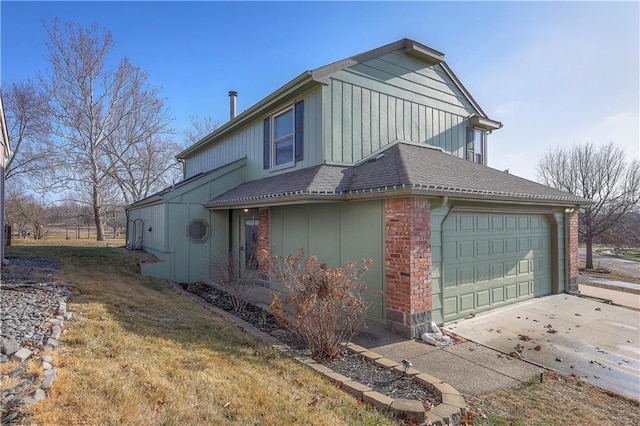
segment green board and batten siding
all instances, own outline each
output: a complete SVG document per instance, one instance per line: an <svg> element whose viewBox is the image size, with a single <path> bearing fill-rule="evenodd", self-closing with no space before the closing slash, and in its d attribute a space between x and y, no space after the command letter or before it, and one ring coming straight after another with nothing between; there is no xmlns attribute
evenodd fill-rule
<svg viewBox="0 0 640 426"><path fill-rule="evenodd" d="M548 214L520 212L451 211L447 208L432 209L432 251L433 269L432 273L433 299L432 317L436 322L441 323L511 303L553 293L552 241L558 248L558 291L564 290L564 236L563 215L555 212L553 218Z"/></svg>
<svg viewBox="0 0 640 426"><path fill-rule="evenodd" d="M262 166L263 148L261 142L263 138L263 121L266 116L262 116L226 137L217 143L207 147L189 157L186 162L185 178L220 167L247 156L247 171L246 180L251 180L263 178L279 172L289 172L295 169L291 167L274 171L273 169L264 170ZM295 101L304 100L304 106L305 110L303 128L303 135L304 153L302 161L296 163L295 168L300 169L322 163L322 97L322 88L318 88L306 93L295 99ZM271 110L270 114L276 113L282 109L293 104L293 100L285 102Z"/></svg>
<svg viewBox="0 0 640 426"><path fill-rule="evenodd" d="M324 127L328 142L325 148L327 163L348 164L356 162L392 142L399 140L437 146L454 155L463 158L465 154L466 126L467 117L475 111L449 77L439 65L429 66L398 51L337 72L331 76L330 85L324 88L327 116Z"/></svg>
<svg viewBox="0 0 640 426"><path fill-rule="evenodd" d="M369 319L382 324L385 320L385 309L384 298L382 294L384 278L384 201L367 201L362 202L271 207L271 249L273 255L286 255L298 252L298 248L304 248L306 253L318 256L319 261L327 264L332 267L342 265L346 262L358 262L365 257L373 260L373 265L364 278L367 283L366 295L371 304L368 314Z"/></svg>

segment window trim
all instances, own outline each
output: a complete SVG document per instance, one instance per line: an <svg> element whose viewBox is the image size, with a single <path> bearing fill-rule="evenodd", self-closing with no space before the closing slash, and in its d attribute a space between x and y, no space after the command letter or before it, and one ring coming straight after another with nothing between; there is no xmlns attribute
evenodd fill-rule
<svg viewBox="0 0 640 426"><path fill-rule="evenodd" d="M292 163L295 163L295 129L296 125L294 104L292 104L275 113L270 116L270 125L271 129L270 142L270 146L272 161L271 167L284 167ZM277 118L285 114L291 110L292 122L291 132L276 140L275 135L275 123ZM277 148L276 144L289 138L291 139L291 160L280 164L277 163Z"/></svg>
<svg viewBox="0 0 640 426"><path fill-rule="evenodd" d="M194 243L199 244L207 242L209 238L211 233L210 226L207 220L203 219L193 219L188 223L186 230L187 236L190 241ZM205 234L200 238L194 238L191 234L190 230L192 225L199 222L204 226L205 230Z"/></svg>
<svg viewBox="0 0 640 426"><path fill-rule="evenodd" d="M466 154L467 160L477 164L486 165L487 142L487 138L488 132L484 129L477 127L471 126L467 128ZM476 137L477 133L481 135L481 151L479 154L476 150ZM481 161L477 161L478 155L479 155Z"/></svg>
<svg viewBox="0 0 640 426"><path fill-rule="evenodd" d="M296 163L303 160L304 116L304 99L300 99L289 104L264 118L263 123L263 169L274 171L295 166ZM292 127L291 132L275 141L275 125L276 119L291 110L292 118ZM281 142L288 138L291 138L291 147L292 151L291 160L280 164L276 164L277 154L277 149L276 142Z"/></svg>

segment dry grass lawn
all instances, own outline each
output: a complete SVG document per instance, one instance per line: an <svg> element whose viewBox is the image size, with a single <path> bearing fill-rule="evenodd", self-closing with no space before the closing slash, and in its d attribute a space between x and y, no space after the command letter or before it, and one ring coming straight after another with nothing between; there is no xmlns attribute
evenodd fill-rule
<svg viewBox="0 0 640 426"><path fill-rule="evenodd" d="M623 398L583 381L579 378L567 376L553 372L546 372L542 384L535 378L517 388L501 390L497 392L480 396L464 396L469 408L474 415L475 425L507 426L554 425L636 425L640 416L640 403Z"/></svg>
<svg viewBox="0 0 640 426"><path fill-rule="evenodd" d="M137 275L134 257L105 247L105 242L63 240L14 241L14 246L8 248L8 255L53 257L59 260L62 277L74 291L67 308L78 319L66 321L60 347L55 354L56 379L49 398L28 408L30 416L24 424L53 425L199 425L230 424L299 424L335 425L346 424L391 424L390 419L369 410L310 370L266 347L189 299L174 292L166 282ZM98 247L80 247L79 242L93 245Z"/></svg>

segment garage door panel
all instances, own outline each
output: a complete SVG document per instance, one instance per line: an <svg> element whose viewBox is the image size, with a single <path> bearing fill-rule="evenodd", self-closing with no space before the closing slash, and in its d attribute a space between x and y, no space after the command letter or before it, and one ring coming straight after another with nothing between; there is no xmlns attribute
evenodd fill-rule
<svg viewBox="0 0 640 426"><path fill-rule="evenodd" d="M443 303L443 307L444 317L445 319L449 317L456 316L458 315L458 311L459 311L457 303L457 296L451 296L453 297L448 297L444 298Z"/></svg>
<svg viewBox="0 0 640 426"><path fill-rule="evenodd" d="M445 288L448 287L454 287L454 289L457 285L457 271L458 270L445 267L443 278L443 285Z"/></svg>
<svg viewBox="0 0 640 426"><path fill-rule="evenodd" d="M529 238L525 237L523 238L518 238L518 251L521 252L528 252L529 250Z"/></svg>
<svg viewBox="0 0 640 426"><path fill-rule="evenodd" d="M531 229L537 229L541 228L541 218L537 216L532 216L531 215L529 224Z"/></svg>
<svg viewBox="0 0 640 426"><path fill-rule="evenodd" d="M477 291L476 294L476 309L480 309L488 307L491 305L491 294L490 289L486 289L486 290Z"/></svg>
<svg viewBox="0 0 640 426"><path fill-rule="evenodd" d="M459 221L458 230L461 231L473 231L474 229L473 225L474 221L474 216L472 215L459 215Z"/></svg>
<svg viewBox="0 0 640 426"><path fill-rule="evenodd" d="M537 237L533 237L529 239L529 249L533 251L539 250L541 246L541 241L540 243L541 238Z"/></svg>
<svg viewBox="0 0 640 426"><path fill-rule="evenodd" d="M460 268L458 271L458 279L457 284L460 285L473 284L474 282L474 269L471 265L471 267Z"/></svg>
<svg viewBox="0 0 640 426"><path fill-rule="evenodd" d="M506 230L516 230L517 226L516 216L505 216L504 221Z"/></svg>
<svg viewBox="0 0 640 426"><path fill-rule="evenodd" d="M500 287L496 288L491 288L492 302L493 305L502 304L505 300L505 291L504 287Z"/></svg>
<svg viewBox="0 0 640 426"><path fill-rule="evenodd" d="M477 215L476 218L476 231L488 231L489 229L489 215Z"/></svg>
<svg viewBox="0 0 640 426"><path fill-rule="evenodd" d="M507 285L504 287L505 291L505 299L508 301L512 301L517 299L518 297L518 288L517 284L509 284L511 285Z"/></svg>
<svg viewBox="0 0 640 426"><path fill-rule="evenodd" d="M500 240L491 240L491 255L502 255L504 252L504 242L501 238Z"/></svg>
<svg viewBox="0 0 640 426"><path fill-rule="evenodd" d="M490 266L487 264L481 264L483 265L478 265L476 268L476 282L482 282L489 281L490 279Z"/></svg>
<svg viewBox="0 0 640 426"><path fill-rule="evenodd" d="M529 227L529 220L528 216L519 216L518 219L518 225L519 229L528 229Z"/></svg>
<svg viewBox="0 0 640 426"><path fill-rule="evenodd" d="M443 291L443 315L445 321L462 317L471 313L490 309L494 307L551 292L550 261L550 229L548 219L541 215L468 213L452 213L453 217L444 224L442 259Z"/></svg>
<svg viewBox="0 0 640 426"><path fill-rule="evenodd" d="M460 300L460 313L464 314L475 311L474 297L475 299L475 293L472 291L467 293L460 295L459 302Z"/></svg>
<svg viewBox="0 0 640 426"><path fill-rule="evenodd" d="M474 242L472 241L461 241L458 245L458 259L461 260L467 259L471 261L474 257Z"/></svg>
<svg viewBox="0 0 640 426"><path fill-rule="evenodd" d="M498 263L494 263L490 265L491 274L490 277L491 280L495 280L504 278L504 265L503 261Z"/></svg>
<svg viewBox="0 0 640 426"><path fill-rule="evenodd" d="M490 255L489 242L488 240L479 240L481 241L476 241L476 257L485 257Z"/></svg>
<svg viewBox="0 0 640 426"><path fill-rule="evenodd" d="M530 282L526 281L528 282L522 282L518 283L518 297L522 298L527 296L532 295L532 289L530 289Z"/></svg>
<svg viewBox="0 0 640 426"><path fill-rule="evenodd" d="M502 231L504 227L503 222L503 216L501 215L492 215L491 218L491 227L493 231Z"/></svg>

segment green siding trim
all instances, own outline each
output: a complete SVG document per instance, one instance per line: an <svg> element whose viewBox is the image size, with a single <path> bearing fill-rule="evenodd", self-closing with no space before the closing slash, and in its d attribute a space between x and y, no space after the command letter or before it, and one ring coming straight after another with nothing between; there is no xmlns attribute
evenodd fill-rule
<svg viewBox="0 0 640 426"><path fill-rule="evenodd" d="M398 140L441 147L447 152L464 159L466 138L467 119L468 113L464 110L451 111L436 108L430 100L410 93L397 93L385 89L384 83L373 83L369 81L361 81L357 84L341 79L341 75L331 79L329 88L326 108L329 119L327 144L325 153L327 162L337 164L352 164L385 146Z"/></svg>
<svg viewBox="0 0 640 426"><path fill-rule="evenodd" d="M185 161L185 177L193 176L199 173L214 169L246 157L247 161L246 180L254 180L269 176L275 173L289 172L296 169L309 167L323 162L322 141L323 106L323 87L316 87L311 90L301 94L296 97L283 99L246 124L198 151L191 154ZM264 119L295 101L304 100L303 141L303 158L290 168L264 169Z"/></svg>
<svg viewBox="0 0 640 426"><path fill-rule="evenodd" d="M319 261L326 263L330 266L343 266L345 262L359 262L364 258L371 258L375 262L364 278L368 286L366 294L371 304L367 318L385 325L384 276L384 206L382 201L375 201L271 207L271 255L286 255L297 252L299 248L304 248L306 253L318 256ZM274 282L274 288L281 289L278 284Z"/></svg>

